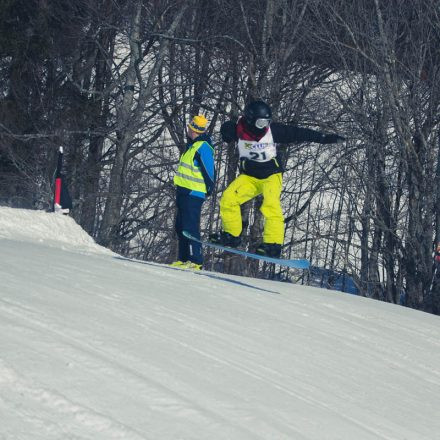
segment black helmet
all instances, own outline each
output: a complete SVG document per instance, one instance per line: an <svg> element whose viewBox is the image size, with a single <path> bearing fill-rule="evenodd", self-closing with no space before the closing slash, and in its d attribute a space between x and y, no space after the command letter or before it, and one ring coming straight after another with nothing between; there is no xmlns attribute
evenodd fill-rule
<svg viewBox="0 0 440 440"><path fill-rule="evenodd" d="M246 105L244 112L244 118L249 127L260 129L263 129L269 125L271 121L272 115L271 108L264 102L259 100L257 101L253 101Z"/></svg>

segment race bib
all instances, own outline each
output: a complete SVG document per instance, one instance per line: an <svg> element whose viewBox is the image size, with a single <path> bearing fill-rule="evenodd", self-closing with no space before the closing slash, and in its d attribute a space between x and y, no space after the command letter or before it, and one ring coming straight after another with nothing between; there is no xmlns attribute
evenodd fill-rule
<svg viewBox="0 0 440 440"><path fill-rule="evenodd" d="M269 161L274 158L277 154L276 144L274 143L270 128L269 129L266 134L258 141L245 140L239 139L237 144L240 158L244 158L259 162L264 162Z"/></svg>

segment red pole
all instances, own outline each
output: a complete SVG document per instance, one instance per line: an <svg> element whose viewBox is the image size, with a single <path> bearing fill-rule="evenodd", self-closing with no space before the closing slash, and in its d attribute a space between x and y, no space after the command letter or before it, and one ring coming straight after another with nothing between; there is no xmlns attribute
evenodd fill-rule
<svg viewBox="0 0 440 440"><path fill-rule="evenodd" d="M61 193L61 189L62 181L59 177L55 179L55 196L54 203L58 205L60 205Z"/></svg>
<svg viewBox="0 0 440 440"><path fill-rule="evenodd" d="M437 263L440 263L440 243L438 244L437 245L434 258Z"/></svg>

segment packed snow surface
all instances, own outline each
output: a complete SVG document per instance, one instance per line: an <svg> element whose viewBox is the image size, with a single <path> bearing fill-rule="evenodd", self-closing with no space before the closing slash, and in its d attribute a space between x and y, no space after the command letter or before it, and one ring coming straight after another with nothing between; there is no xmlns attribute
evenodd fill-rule
<svg viewBox="0 0 440 440"><path fill-rule="evenodd" d="M284 283L204 272L195 273L157 264L123 259L99 246L68 216L0 207L0 440L75 440L144 439L161 440L195 439L333 440L440 440L440 317L409 309L337 292Z"/></svg>

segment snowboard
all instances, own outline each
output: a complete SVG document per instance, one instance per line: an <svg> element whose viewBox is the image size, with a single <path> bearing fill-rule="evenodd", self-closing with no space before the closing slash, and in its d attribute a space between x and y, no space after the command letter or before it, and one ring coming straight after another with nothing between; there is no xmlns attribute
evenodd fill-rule
<svg viewBox="0 0 440 440"><path fill-rule="evenodd" d="M213 248L225 251L246 257L264 261L270 263L277 264L281 266L299 269L308 269L310 265L309 260L305 259L290 259L274 258L266 256L244 251L240 249L225 246L215 243L208 241L203 241L196 238L192 236L189 232L183 230L183 235L190 240L195 241L199 243L203 246L207 246Z"/></svg>

